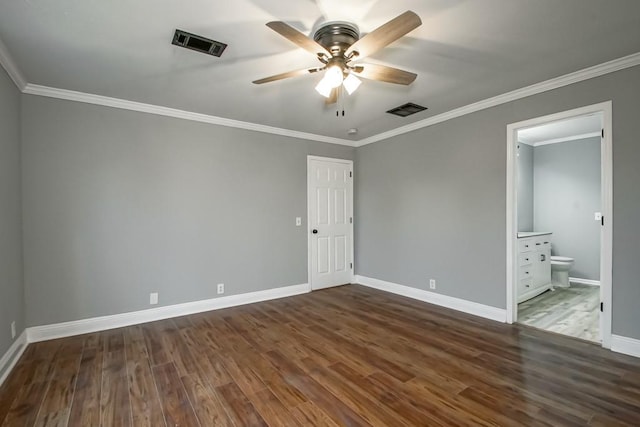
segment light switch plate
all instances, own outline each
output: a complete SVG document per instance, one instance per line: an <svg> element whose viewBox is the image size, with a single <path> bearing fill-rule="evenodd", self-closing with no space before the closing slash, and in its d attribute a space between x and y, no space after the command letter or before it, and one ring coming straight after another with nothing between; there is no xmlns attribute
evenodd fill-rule
<svg viewBox="0 0 640 427"><path fill-rule="evenodd" d="M602 216L601 212L595 212L594 215L594 220L596 221L600 221L602 217Z"/></svg>
<svg viewBox="0 0 640 427"><path fill-rule="evenodd" d="M156 292L152 293L150 293L150 305L153 305L158 304L158 293Z"/></svg>

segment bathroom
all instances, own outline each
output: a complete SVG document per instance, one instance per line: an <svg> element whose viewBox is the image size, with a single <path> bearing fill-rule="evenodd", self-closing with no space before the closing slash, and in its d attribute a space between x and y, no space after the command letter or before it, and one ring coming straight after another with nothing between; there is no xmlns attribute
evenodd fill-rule
<svg viewBox="0 0 640 427"><path fill-rule="evenodd" d="M602 115L590 114L519 130L516 143L517 175L518 285L516 291L518 306L518 323L594 342L600 342L600 286L602 201L601 192L601 147Z"/></svg>

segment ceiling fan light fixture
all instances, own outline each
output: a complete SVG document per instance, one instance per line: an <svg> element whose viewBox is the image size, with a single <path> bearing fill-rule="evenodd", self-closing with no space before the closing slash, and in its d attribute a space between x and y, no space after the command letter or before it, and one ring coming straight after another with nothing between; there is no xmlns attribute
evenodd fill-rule
<svg viewBox="0 0 640 427"><path fill-rule="evenodd" d="M333 89L330 85L325 76L320 82L316 85L315 90L320 94L326 98L330 98Z"/></svg>
<svg viewBox="0 0 640 427"><path fill-rule="evenodd" d="M350 95L355 92L362 82L357 77L352 74L350 74L343 80L343 85L349 95Z"/></svg>
<svg viewBox="0 0 640 427"><path fill-rule="evenodd" d="M328 98L331 96L332 90L340 86L343 82L343 73L342 68L336 65L331 65L333 66L328 67L322 80L318 84L315 88L317 92L326 98Z"/></svg>
<svg viewBox="0 0 640 427"><path fill-rule="evenodd" d="M343 72L342 68L336 65L333 65L328 68L325 73L324 79L328 85L332 88L336 88L340 86L343 82Z"/></svg>

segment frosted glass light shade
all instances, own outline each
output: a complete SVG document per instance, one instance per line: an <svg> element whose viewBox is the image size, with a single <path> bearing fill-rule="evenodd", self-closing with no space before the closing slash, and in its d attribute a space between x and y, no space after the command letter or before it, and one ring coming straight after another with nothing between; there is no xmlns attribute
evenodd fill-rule
<svg viewBox="0 0 640 427"><path fill-rule="evenodd" d="M324 77L317 85L314 89L323 96L327 98L329 98L333 89L328 83Z"/></svg>
<svg viewBox="0 0 640 427"><path fill-rule="evenodd" d="M343 84L344 87L350 96L356 89L360 86L361 82L362 81L352 74L350 74L344 79Z"/></svg>
<svg viewBox="0 0 640 427"><path fill-rule="evenodd" d="M339 67L334 65L330 67L326 70L325 75L323 80L326 80L328 85L332 88L336 88L340 86L343 82L343 70Z"/></svg>

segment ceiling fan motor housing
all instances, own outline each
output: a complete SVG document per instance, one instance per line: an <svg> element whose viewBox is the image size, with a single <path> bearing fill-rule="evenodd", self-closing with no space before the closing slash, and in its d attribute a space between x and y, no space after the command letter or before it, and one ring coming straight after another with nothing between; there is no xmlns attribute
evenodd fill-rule
<svg viewBox="0 0 640 427"><path fill-rule="evenodd" d="M339 57L344 57L344 54L349 47L359 40L359 32L357 27L351 23L343 22L332 22L324 25L317 30L314 35L314 40L329 51L334 58Z"/></svg>

